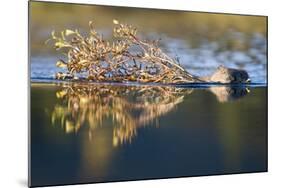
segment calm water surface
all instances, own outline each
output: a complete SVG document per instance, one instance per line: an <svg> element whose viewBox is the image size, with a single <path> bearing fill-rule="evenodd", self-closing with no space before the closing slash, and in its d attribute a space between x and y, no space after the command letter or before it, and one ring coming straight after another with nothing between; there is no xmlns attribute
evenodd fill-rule
<svg viewBox="0 0 281 188"><path fill-rule="evenodd" d="M266 34L242 28L248 28L250 22L243 22L247 17L233 25L238 27L219 29L223 21L232 22L225 18L212 18L216 20L207 25L201 19L194 21L195 17L177 17L162 19L166 14L158 14L159 18L143 12L136 17L143 22L134 21L137 14L136 10L120 17L120 21L137 24L140 38L155 40L161 38L160 47L171 57L177 59L186 70L195 75L202 76L212 74L219 65L247 70L252 81L250 86L189 86L179 87L154 85L154 86L119 84L69 83L54 81L54 74L60 70L55 66L57 59L65 57L44 43L50 36L51 31L69 28L79 28L83 34L88 30L87 22L91 19L97 20L97 30L107 37L111 35L112 21L125 9L110 14L103 9L88 12L79 10L75 15L74 7L66 11L52 7L58 11L42 10L32 12L30 47L31 109L31 185L51 185L145 179L220 174L267 171L267 43ZM80 18L81 13L88 18ZM102 23L109 23L109 25L98 25ZM69 13L64 18L62 13ZM195 27L195 23L203 26ZM86 23L82 27L80 23Z"/></svg>
<svg viewBox="0 0 281 188"><path fill-rule="evenodd" d="M77 84L63 83L59 84L31 83L31 177L32 185L47 185L113 181L204 175L267 171L267 87L229 87L223 86L192 88L188 87L138 86L99 84Z"/></svg>

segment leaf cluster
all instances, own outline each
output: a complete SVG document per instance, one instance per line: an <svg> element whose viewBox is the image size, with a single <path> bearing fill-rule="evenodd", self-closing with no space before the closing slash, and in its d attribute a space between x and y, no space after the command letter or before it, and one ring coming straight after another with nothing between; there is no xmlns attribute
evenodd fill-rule
<svg viewBox="0 0 281 188"><path fill-rule="evenodd" d="M93 20L89 22L90 31L88 36L82 36L76 29L75 31L67 29L61 32L59 37L54 31L51 35L51 40L54 41L54 46L56 50L66 49L67 61L61 59L57 62L56 66L65 70L56 74L56 79L76 79L80 80L82 79L105 82L126 82L128 81L144 83L150 82L159 83L172 83L193 82L200 81L195 77L188 73L177 61L166 54L159 48L158 41L149 41L141 40L137 35L137 29L131 25L119 23L117 20L113 20L114 27L113 30L113 34L114 40L111 42L104 39L102 35L98 33L95 29Z"/></svg>

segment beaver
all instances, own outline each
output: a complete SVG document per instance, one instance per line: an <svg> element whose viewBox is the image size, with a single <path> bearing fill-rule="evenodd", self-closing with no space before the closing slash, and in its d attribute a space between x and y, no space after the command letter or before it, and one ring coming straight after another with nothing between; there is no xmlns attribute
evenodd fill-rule
<svg viewBox="0 0 281 188"><path fill-rule="evenodd" d="M251 82L250 78L248 74L245 70L230 68L220 65L215 71L212 75L203 77L198 77L199 80L206 83L218 83L227 84L232 83L230 84L245 83L249 83Z"/></svg>

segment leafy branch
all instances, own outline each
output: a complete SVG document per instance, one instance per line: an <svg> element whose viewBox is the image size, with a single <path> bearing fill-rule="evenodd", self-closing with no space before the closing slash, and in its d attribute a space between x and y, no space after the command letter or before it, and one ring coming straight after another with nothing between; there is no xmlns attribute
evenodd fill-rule
<svg viewBox="0 0 281 188"><path fill-rule="evenodd" d="M61 59L56 63L57 67L63 68L68 70L56 73L56 79L87 80L106 82L119 82L128 81L144 83L150 82L159 83L172 83L195 82L200 82L200 79L189 74L177 61L166 54L159 48L158 41L147 41L140 39L137 35L137 29L130 25L120 23L116 20L113 20L114 27L113 31L114 41L110 42L104 39L94 28L94 22L90 21L89 23L90 31L87 37L82 36L77 30L73 31L68 29L61 32L59 36L55 35L55 32L52 32L50 40L54 40L54 46L56 50L67 49L67 62Z"/></svg>

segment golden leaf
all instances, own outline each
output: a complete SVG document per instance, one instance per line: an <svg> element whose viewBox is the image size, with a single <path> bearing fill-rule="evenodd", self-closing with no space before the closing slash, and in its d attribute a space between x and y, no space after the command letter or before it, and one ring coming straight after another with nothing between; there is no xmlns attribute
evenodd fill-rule
<svg viewBox="0 0 281 188"><path fill-rule="evenodd" d="M59 60L58 62L57 60L56 66L62 68L67 67L67 65L63 60Z"/></svg>
<svg viewBox="0 0 281 188"><path fill-rule="evenodd" d="M51 33L52 38L55 39L56 39L55 33L54 29Z"/></svg>
<svg viewBox="0 0 281 188"><path fill-rule="evenodd" d="M56 92L56 97L58 98L62 98L68 93L64 90L61 90L63 91Z"/></svg>
<svg viewBox="0 0 281 188"><path fill-rule="evenodd" d="M66 129L66 133L70 133L74 131L74 127L75 128L73 123L70 121L66 120L65 129Z"/></svg>
<svg viewBox="0 0 281 188"><path fill-rule="evenodd" d="M113 23L117 25L118 23L119 25L119 21L115 19L113 19Z"/></svg>
<svg viewBox="0 0 281 188"><path fill-rule="evenodd" d="M67 36L71 35L76 33L75 32L69 29L66 29L65 31L65 35Z"/></svg>

